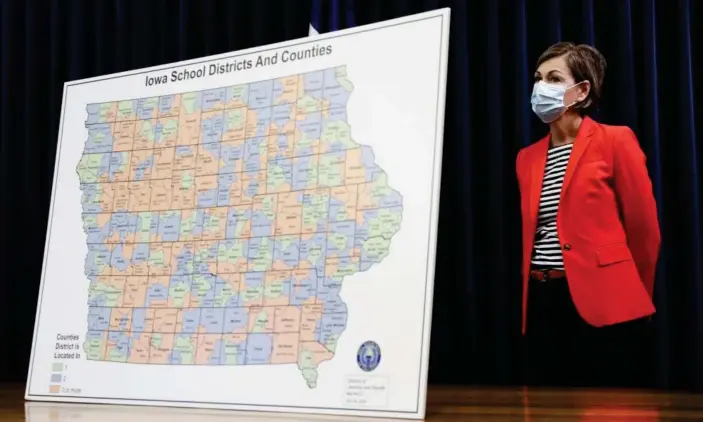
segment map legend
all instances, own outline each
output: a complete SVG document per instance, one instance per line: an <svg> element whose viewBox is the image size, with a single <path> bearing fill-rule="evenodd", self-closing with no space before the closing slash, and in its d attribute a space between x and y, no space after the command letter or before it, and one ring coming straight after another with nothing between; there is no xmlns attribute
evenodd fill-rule
<svg viewBox="0 0 703 422"><path fill-rule="evenodd" d="M48 391L52 394L58 394L61 392L61 388L60 384L63 377L61 372L62 372L64 368L64 364L60 362L56 362L52 364L52 373L50 379L51 384Z"/></svg>

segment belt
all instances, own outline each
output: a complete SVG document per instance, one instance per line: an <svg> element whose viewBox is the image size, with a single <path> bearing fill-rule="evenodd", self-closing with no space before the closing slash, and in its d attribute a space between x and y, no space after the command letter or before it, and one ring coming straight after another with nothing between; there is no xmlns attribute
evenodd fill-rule
<svg viewBox="0 0 703 422"><path fill-rule="evenodd" d="M549 270L531 270L530 276L533 280L540 281L546 281L552 279L556 279L565 278L566 275L564 270L556 270L553 269Z"/></svg>

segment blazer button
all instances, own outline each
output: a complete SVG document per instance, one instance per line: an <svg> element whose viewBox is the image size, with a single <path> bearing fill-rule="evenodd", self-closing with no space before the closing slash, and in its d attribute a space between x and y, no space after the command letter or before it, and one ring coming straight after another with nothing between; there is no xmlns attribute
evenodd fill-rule
<svg viewBox="0 0 703 422"><path fill-rule="evenodd" d="M567 251L571 250L572 247L571 246L569 243L565 243L567 244L564 244L563 249Z"/></svg>

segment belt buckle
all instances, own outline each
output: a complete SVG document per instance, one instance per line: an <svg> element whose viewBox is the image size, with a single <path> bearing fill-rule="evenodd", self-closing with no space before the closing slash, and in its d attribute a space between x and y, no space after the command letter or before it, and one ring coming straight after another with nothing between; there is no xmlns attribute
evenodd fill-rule
<svg viewBox="0 0 703 422"><path fill-rule="evenodd" d="M548 270L544 269L545 270L540 270L540 271L542 274L540 281L544 283L550 279Z"/></svg>

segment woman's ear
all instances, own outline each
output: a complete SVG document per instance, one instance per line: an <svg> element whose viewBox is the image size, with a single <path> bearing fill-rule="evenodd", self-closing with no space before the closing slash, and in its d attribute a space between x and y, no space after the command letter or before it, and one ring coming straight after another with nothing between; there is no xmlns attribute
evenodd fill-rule
<svg viewBox="0 0 703 422"><path fill-rule="evenodd" d="M575 101L579 103L585 101L588 96L590 92L591 86L589 81L585 80L575 87L577 91L577 95Z"/></svg>
<svg viewBox="0 0 703 422"><path fill-rule="evenodd" d="M569 105L575 105L585 101L589 94L591 86L589 81L585 80L568 89L564 97L564 104Z"/></svg>

